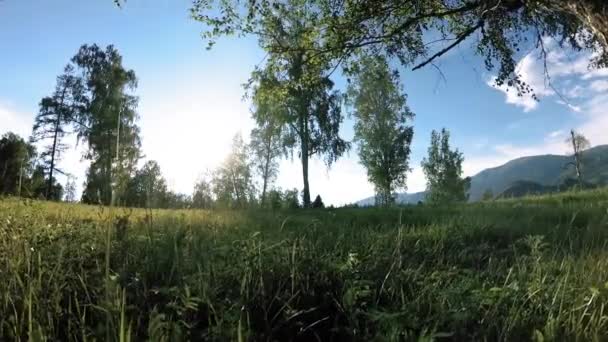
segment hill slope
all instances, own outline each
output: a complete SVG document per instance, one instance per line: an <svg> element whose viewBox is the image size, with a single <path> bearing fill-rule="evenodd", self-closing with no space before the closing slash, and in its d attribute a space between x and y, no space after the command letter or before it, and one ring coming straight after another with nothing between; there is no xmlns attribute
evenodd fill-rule
<svg viewBox="0 0 608 342"><path fill-rule="evenodd" d="M402 204L415 204L420 201L424 201L425 195L426 197L426 192L417 192L415 193L398 193L397 196L396 202ZM376 197L372 196L359 201L355 203L360 206L373 206L375 203L375 198Z"/></svg>
<svg viewBox="0 0 608 342"><path fill-rule="evenodd" d="M565 167L574 158L564 155L540 155L517 158L500 166L483 170L471 178L470 201L480 201L485 191L490 190L496 197L507 190L514 195L520 193L523 188L528 189L530 184L534 183L539 185L537 192L542 194L546 190L559 185L569 178L576 178L574 167ZM583 173L585 182L600 185L608 184L608 145L600 145L585 151L583 155ZM416 203L424 198L424 192L409 194L398 194L398 203ZM373 196L356 203L360 205L373 205L374 201Z"/></svg>
<svg viewBox="0 0 608 342"><path fill-rule="evenodd" d="M497 196L517 182L524 181L536 183L543 186L557 186L569 178L576 178L574 167L564 167L574 159L570 156L558 155L540 155L518 158L510 161L500 166L484 170L472 177L470 193L470 201L476 201L480 199L485 191L489 189ZM606 184L608 180L608 145L601 145L585 151L583 155L583 174L585 182L596 184Z"/></svg>

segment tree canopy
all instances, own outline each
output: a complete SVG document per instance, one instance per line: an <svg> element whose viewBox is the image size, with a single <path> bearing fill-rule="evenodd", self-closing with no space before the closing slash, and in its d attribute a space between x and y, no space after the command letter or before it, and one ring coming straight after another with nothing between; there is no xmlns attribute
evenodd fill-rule
<svg viewBox="0 0 608 342"><path fill-rule="evenodd" d="M134 176L129 180L124 197L124 201L127 206L146 208L157 208L166 206L167 186L159 165L156 161L151 160L146 162L141 169L137 170Z"/></svg>
<svg viewBox="0 0 608 342"><path fill-rule="evenodd" d="M217 203L221 206L231 208L245 208L254 200L255 194L255 188L253 182L253 177L248 153L249 153L247 145L245 144L241 135L238 134L234 136L231 151L222 164L214 173L211 183L213 192Z"/></svg>
<svg viewBox="0 0 608 342"><path fill-rule="evenodd" d="M270 119L281 127L284 135L283 147L297 151L302 164L303 188L303 203L305 207L311 206L308 173L309 158L316 155L324 158L328 167L348 149L349 144L339 136L339 130L343 117L341 110L343 97L338 91L333 89L334 84L328 76L334 68L329 60L312 52L318 45L319 34L314 26L314 11L307 1L299 0L291 0L280 5L282 11L273 12L259 22L260 28L264 33L260 35L260 45L269 53L265 65L254 71L249 85L256 103L264 104L268 109L257 113L258 117L256 121L268 122L270 120L259 118L260 114ZM282 45L293 47L285 53L275 53L271 46L277 41Z"/></svg>
<svg viewBox="0 0 608 342"><path fill-rule="evenodd" d="M266 206L266 195L268 190L277 177L279 169L279 158L286 152L285 147L285 136L283 128L273 111L281 109L276 108L276 102L268 98L257 99L253 115L257 125L251 132L250 148L253 158L253 168L256 174L261 178L262 184L260 199L260 205Z"/></svg>
<svg viewBox="0 0 608 342"><path fill-rule="evenodd" d="M23 175L29 175L33 172L35 157L36 159L36 149L33 145L28 143L22 138L16 134L9 132L3 135L0 139L0 194L11 194L16 195L20 192L19 185L20 177L23 185Z"/></svg>
<svg viewBox="0 0 608 342"><path fill-rule="evenodd" d="M83 108L78 118L82 125L78 126L78 137L84 140L88 146L84 158L91 161L87 174L87 179L83 196L83 202L110 204L113 198L118 198L124 191L130 178L136 170L137 162L141 156L140 150L141 142L139 135L139 128L136 123L138 117L136 110L138 99L129 92L137 87L137 79L134 71L125 69L122 63L122 57L112 44L103 49L94 44L82 46L72 60L75 69L80 73L84 86L82 93Z"/></svg>
<svg viewBox="0 0 608 342"><path fill-rule="evenodd" d="M74 75L74 66L68 65L64 70L63 74L57 77L57 82L54 93L50 96L42 99L39 105L40 109L34 121L32 136L32 140L36 142L46 142L47 144L40 156L43 162L48 175L47 185L45 194L47 198L51 197L51 191L53 190L54 172L65 173L56 166L62 153L67 146L63 143L63 139L69 132L69 127L78 125L78 118L83 108L83 86L82 79Z"/></svg>
<svg viewBox="0 0 608 342"><path fill-rule="evenodd" d="M361 71L355 74L348 91L349 101L353 108L352 113L355 119L355 140L358 144L358 150L361 164L366 168L368 179L375 187L377 204L385 206L394 203L394 191L406 189L407 174L410 170L409 165L410 146L413 136L413 127L407 125L414 115L406 105L406 97L401 88L398 74L391 72L385 59L381 57L368 57L363 60Z"/></svg>
<svg viewBox="0 0 608 342"><path fill-rule="evenodd" d="M450 134L445 128L438 132L433 130L431 134L431 143L428 150L428 156L424 158L421 164L427 180L427 193L426 201L432 204L443 204L466 201L468 197L467 193L470 186L470 177L462 179L462 163L464 160L462 153L457 150L452 150L449 143Z"/></svg>
<svg viewBox="0 0 608 342"><path fill-rule="evenodd" d="M538 48L544 51L543 37L553 37L561 44L576 50L594 51L590 67L608 67L608 2L601 0L429 0L422 1L402 0L355 1L309 0L303 8L305 15L296 11L307 23L309 36L314 38L315 43L307 48L310 54L340 63L355 61L360 53L382 54L399 59L403 64L416 69L432 63L453 48L470 40L474 51L483 58L487 69L497 71L496 81L498 85L506 84L515 87L520 94L532 91L518 76L516 68L518 52L530 48ZM267 29L272 24L281 23L280 19L293 13L292 1L259 0L254 1L195 0L191 11L193 17L204 24L207 29L204 34L211 46L219 36L257 34L264 49L274 54L287 55L298 49L297 45L287 44Z"/></svg>
<svg viewBox="0 0 608 342"><path fill-rule="evenodd" d="M51 200L60 200L62 196L63 192L62 186L54 179L49 192L45 178L45 165L38 163L38 155L35 146L18 135L9 131L0 138L0 195L13 195L34 198L45 198Z"/></svg>

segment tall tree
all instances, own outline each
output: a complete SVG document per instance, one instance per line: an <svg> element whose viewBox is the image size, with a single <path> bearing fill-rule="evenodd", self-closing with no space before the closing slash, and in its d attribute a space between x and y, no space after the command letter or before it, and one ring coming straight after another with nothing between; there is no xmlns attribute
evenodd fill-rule
<svg viewBox="0 0 608 342"><path fill-rule="evenodd" d="M214 203L213 196L213 192L212 183L210 177L207 173L205 175L201 176L195 184L193 193L192 198L192 207L200 209L208 209L212 207Z"/></svg>
<svg viewBox="0 0 608 342"><path fill-rule="evenodd" d="M566 166L570 165L574 166L578 182L581 189L583 188L583 178L581 165L582 163L582 155L583 151L589 148L590 144L586 137L580 133L571 130L570 135L565 142L572 147L572 154L574 161L567 164Z"/></svg>
<svg viewBox="0 0 608 342"><path fill-rule="evenodd" d="M68 178L65 187L65 194L64 201L69 202L74 202L77 200L76 193L76 186L75 177L71 175L68 175Z"/></svg>
<svg viewBox="0 0 608 342"><path fill-rule="evenodd" d="M328 167L348 149L349 144L339 137L339 130L343 117L341 113L342 94L333 89L334 83L328 78L334 66L326 59L317 57L311 51L316 43L319 33L314 24L314 10L306 0L290 0L285 2L277 3L273 10L259 24L261 46L269 53L266 65L262 68L254 71L251 81L254 98L261 102L273 101L272 109L259 114L269 117L281 127L286 137L283 144L287 149L296 150L302 163L303 195L304 207L310 207L310 193L308 172L309 158L315 155L324 156ZM275 41L294 47L288 54L278 54L271 48Z"/></svg>
<svg viewBox="0 0 608 342"><path fill-rule="evenodd" d="M287 209L296 209L300 207L299 197L298 195L298 191L297 189L294 189L290 190L285 190L282 197L283 201L283 207Z"/></svg>
<svg viewBox="0 0 608 342"><path fill-rule="evenodd" d="M231 151L222 164L215 172L212 179L213 189L217 202L221 205L232 208L244 208L248 206L254 198L255 191L250 163L248 157L248 149L240 134L234 136Z"/></svg>
<svg viewBox="0 0 608 342"><path fill-rule="evenodd" d="M325 208L325 206L320 195L317 195L315 199L312 204L312 208Z"/></svg>
<svg viewBox="0 0 608 342"><path fill-rule="evenodd" d="M96 45L83 45L72 60L74 67L81 72L84 86L84 108L79 114L79 120L83 125L77 128L79 138L87 142L88 148L84 157L92 162L88 170L83 197L83 202L110 204L122 194L130 177L134 174L140 156L140 145L139 128L136 123L138 117L136 110L138 99L131 92L137 87L137 80L134 71L125 69L122 64L122 57L113 46L107 46L105 50Z"/></svg>
<svg viewBox="0 0 608 342"><path fill-rule="evenodd" d="M4 134L0 140L0 194L22 195L22 188L24 187L25 181L33 171L34 167L34 163L36 156L36 151L35 147L16 134L9 132Z"/></svg>
<svg viewBox="0 0 608 342"><path fill-rule="evenodd" d="M55 172L64 173L56 167L61 154L66 148L62 141L65 136L68 132L66 131L69 125L76 124L76 118L82 107L82 96L84 88L80 78L75 76L73 66L69 65L64 69L64 73L57 78L57 82L53 96L43 98L40 103L40 109L35 119L33 127L32 140L36 142L45 141L49 141L40 156L44 162L48 175L47 185L45 195L46 198L56 197L52 193Z"/></svg>
<svg viewBox="0 0 608 342"><path fill-rule="evenodd" d="M432 204L442 204L467 201L468 197L467 192L470 186L470 177L462 179L462 163L464 160L463 154L457 150L451 150L449 143L449 133L445 128L439 133L433 130L431 134L431 144L428 150L428 156L422 160L422 167L427 180L427 193L426 201Z"/></svg>
<svg viewBox="0 0 608 342"><path fill-rule="evenodd" d="M335 61L347 61L355 59L363 51L396 57L405 65L411 66L415 69L428 65L454 48L466 42L471 42L472 49L484 59L485 67L489 70L497 69L497 83L515 86L520 93L531 91L516 71L518 52L529 48L544 49L543 37L551 37L575 50L594 50L594 56L590 63L591 67L608 67L608 2L601 0L438 0L413 1L395 0L360 1L309 0L310 17L314 19L317 45L311 46L315 53ZM226 35L267 34L262 28L266 22L273 19L283 3L272 0L247 1L195 0L192 10L193 17L207 26L206 36L212 45L218 36ZM273 53L289 55L299 47L284 43L279 39L269 39L269 45L265 48Z"/></svg>
<svg viewBox="0 0 608 342"><path fill-rule="evenodd" d="M402 92L397 73L391 73L388 64L383 57L370 57L363 59L360 72L356 74L348 92L350 102L353 108L353 115L355 119L355 140L358 144L359 155L361 164L366 168L369 181L376 187L376 204L386 206L394 203L394 194L397 189L406 189L407 173L410 169L409 164L410 146L413 135L413 127L407 124L414 116L406 104L406 95Z"/></svg>
<svg viewBox="0 0 608 342"><path fill-rule="evenodd" d="M45 199L55 201L60 201L63 196L63 188L61 184L55 181L54 181L50 192L47 192L46 165L42 164L37 164L34 168L31 176L23 186L24 194L28 197L39 199Z"/></svg>
<svg viewBox="0 0 608 342"><path fill-rule="evenodd" d="M126 206L145 208L157 208L164 207L166 203L167 187L166 181L163 176L160 167L156 161L151 160L146 162L135 174L129 181L125 192L124 201Z"/></svg>
<svg viewBox="0 0 608 342"><path fill-rule="evenodd" d="M269 103L258 103L254 113L258 126L252 130L251 135L250 147L253 157L253 166L255 171L262 180L262 186L260 200L262 206L266 206L266 197L267 191L277 177L279 166L278 159L284 151L281 131L282 127L274 119L272 115L264 112L274 110Z"/></svg>

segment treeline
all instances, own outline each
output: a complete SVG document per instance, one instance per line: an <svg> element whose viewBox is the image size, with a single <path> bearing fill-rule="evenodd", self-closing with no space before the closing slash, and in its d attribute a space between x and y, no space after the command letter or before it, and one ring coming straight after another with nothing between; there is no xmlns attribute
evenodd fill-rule
<svg viewBox="0 0 608 342"><path fill-rule="evenodd" d="M259 207L275 209L292 209L300 207L299 198L299 193L297 189L283 191L272 186L272 180L267 179L261 190L259 183L259 172L255 172L257 163L250 152L253 146L245 144L240 134L234 137L231 150L221 165L214 170L204 173L195 184L191 195L177 194L167 189L166 181L158 164L154 161L148 161L131 179L126 188L123 205L131 207L154 208L197 208L201 209L224 208L245 209L243 208Z"/></svg>
<svg viewBox="0 0 608 342"><path fill-rule="evenodd" d="M300 206L298 189L283 191L272 186L278 171L277 156L283 151L277 143L277 129L272 124L257 128L252 133L251 145L246 145L240 135L235 137L231 152L221 166L198 181L191 195L170 192L157 161L148 161L138 170L137 165L143 157L137 111L138 99L134 94L137 84L135 71L124 68L121 55L112 45L103 49L96 45L83 45L58 77L54 92L41 100L31 136L27 141L13 133L3 135L0 147L0 174L2 178L1 194L58 200L76 201L75 181L71 175L58 167L63 153L69 147L65 142L67 135L75 135L86 147L82 158L90 162L81 198L83 203L135 207L158 208L210 208L214 207L243 208L254 206L278 208L295 208ZM57 180L58 173L68 178L65 190ZM262 185L259 192L254 177L262 177ZM39 153L36 146L43 146Z"/></svg>
<svg viewBox="0 0 608 342"><path fill-rule="evenodd" d="M138 99L134 94L137 84L135 72L124 67L121 56L112 45L103 49L95 45L83 45L58 78L54 92L41 100L29 142L12 134L5 136L7 146L0 156L4 175L2 193L56 200L76 200L74 179L58 166L66 147L65 138L73 134L86 147L82 158L89 163L81 199L83 203L154 208L245 208L254 206L271 208L324 207L320 196L311 201L308 171L309 161L314 155L324 159L328 168L351 148L352 143L340 138L340 127L344 119L343 108L347 108L355 121L354 138L361 164L366 168L368 179L375 187L377 205L393 205L397 191L405 190L413 135L412 119L414 115L409 108L398 75L381 55L362 58L359 70L352 72L346 92L335 89L330 77L331 65L319 60L314 63L307 61L307 50L296 50L290 56L270 54L266 67L254 71L248 87L252 102L252 115L256 125L248 145L239 134L235 136L230 153L218 168L203 175L195 185L191 195L179 194L169 190L157 162L149 161L137 168L143 158L137 109ZM433 132L428 157L423 163L432 202L465 201L468 181L461 178L463 158L461 152L451 150L448 141L449 133L445 129L440 134ZM284 191L273 186L279 171L279 159L296 155L302 163L302 193L295 189ZM312 43L294 26L275 33L283 39L305 46ZM57 181L57 173L68 177L65 191ZM38 154L34 145L43 146Z"/></svg>
<svg viewBox="0 0 608 342"><path fill-rule="evenodd" d="M63 198L64 194L64 188L54 180L49 190L47 181L45 165L37 161L39 155L35 146L14 133L8 132L3 135L0 139L0 194L9 194L23 197L36 198L46 198L54 200L59 200Z"/></svg>

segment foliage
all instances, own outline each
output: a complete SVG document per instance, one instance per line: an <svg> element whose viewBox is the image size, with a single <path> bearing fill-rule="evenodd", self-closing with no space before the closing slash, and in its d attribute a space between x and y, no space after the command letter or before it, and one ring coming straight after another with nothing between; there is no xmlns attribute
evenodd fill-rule
<svg viewBox="0 0 608 342"><path fill-rule="evenodd" d="M212 183L208 174L200 178L195 185L192 197L192 204L193 208L204 209L208 209L214 206Z"/></svg>
<svg viewBox="0 0 608 342"><path fill-rule="evenodd" d="M283 199L283 208L290 209L296 209L301 207L299 199L299 194L298 190L294 188L295 189L289 190L285 190L282 197Z"/></svg>
<svg viewBox="0 0 608 342"><path fill-rule="evenodd" d="M308 174L308 166L309 158L316 155L324 157L328 167L348 149L349 144L339 137L339 130L343 117L341 113L342 94L333 89L334 83L329 79L333 65L326 59L317 57L311 52L315 47L319 33L314 25L314 10L306 0L291 0L278 4L274 10L259 22L260 44L268 53L265 65L253 72L249 86L256 103L262 105L261 110L254 112L257 122L274 122L284 135L282 143L285 148L297 151L302 164L303 184L303 205L307 208L310 204L310 194ZM271 47L275 41L294 47L288 54L276 53Z"/></svg>
<svg viewBox="0 0 608 342"><path fill-rule="evenodd" d="M134 90L138 84L134 71L125 69L122 64L122 58L118 51L111 45L104 50L96 45L83 45L72 59L73 68L79 73L84 87L81 94L83 107L78 117L80 124L77 130L79 138L83 139L89 147L83 158L91 161L88 171L83 197L84 203L97 203L110 204L113 198L120 198L126 188L128 181L135 171L140 154L140 146L139 127L135 124L138 118L136 110L138 99L128 91Z"/></svg>
<svg viewBox="0 0 608 342"><path fill-rule="evenodd" d="M234 135L231 151L222 164L213 174L212 182L212 188L217 204L223 207L230 208L246 208L255 199L255 188L253 182L253 177L249 157L248 146L244 143L241 134Z"/></svg>
<svg viewBox="0 0 608 342"><path fill-rule="evenodd" d="M432 204L462 202L467 200L467 192L470 186L470 178L462 178L462 163L464 160L462 153L457 150L451 150L449 143L449 133L445 128L439 133L433 130L431 134L431 143L428 150L428 156L424 158L421 164L427 180L427 193L426 201Z"/></svg>
<svg viewBox="0 0 608 342"><path fill-rule="evenodd" d="M315 199L312 204L312 208L318 209L321 208L325 208L325 206L320 195L317 195Z"/></svg>
<svg viewBox="0 0 608 342"><path fill-rule="evenodd" d="M163 197L162 208L175 209L189 209L193 207L193 202L192 198L188 195L174 192L169 190L165 193Z"/></svg>
<svg viewBox="0 0 608 342"><path fill-rule="evenodd" d="M32 144L28 143L16 134L9 132L4 134L0 140L0 194L8 194L17 195L22 191L19 187L20 175L23 184L23 176L29 176L33 172L34 166L34 162L36 155L36 148Z"/></svg>
<svg viewBox="0 0 608 342"><path fill-rule="evenodd" d="M608 264L605 205L608 201L607 189L529 198L447 206L414 206L401 208L277 211L127 210L16 199L0 199L0 261L3 279L0 283L0 340L107 340L216 340L285 341L422 340L446 339L459 341L498 340L606 340Z"/></svg>
<svg viewBox="0 0 608 342"><path fill-rule="evenodd" d="M53 95L49 97L44 97L39 104L40 110L35 118L33 127L32 140L36 142L44 141L48 141L47 145L39 157L43 160L44 167L47 171L48 175L47 187L45 193L45 197L50 198L54 180L53 172L65 173L57 168L57 164L60 159L62 153L66 147L62 141L67 133L68 126L73 125L77 125L77 117L82 109L83 103L82 95L84 90L82 80L74 75L74 66L68 65L64 70L63 74L57 77L57 83Z"/></svg>
<svg viewBox="0 0 608 342"><path fill-rule="evenodd" d="M582 157L583 151L589 148L590 144L586 137L580 133L570 130L570 138L566 139L566 143L572 146L572 154L574 161L569 163L565 166L573 165L575 168L577 179L579 183L579 186L582 190L584 181L583 182L582 165L583 164Z"/></svg>
<svg viewBox="0 0 608 342"><path fill-rule="evenodd" d="M260 101L256 106L254 113L257 123L257 127L252 130L251 134L250 149L252 153L254 171L262 180L262 186L260 198L260 204L267 207L266 198L267 190L271 187L278 174L279 168L278 158L284 153L282 129L281 125L277 123L276 119L269 112L277 109L272 107L274 101Z"/></svg>
<svg viewBox="0 0 608 342"><path fill-rule="evenodd" d="M353 107L353 115L355 119L355 140L358 144L360 161L367 171L368 179L376 188L376 204L386 206L394 203L396 191L406 189L407 174L410 170L409 165L410 146L413 135L413 127L406 124L415 116L406 105L406 95L402 93L398 74L390 72L388 64L385 59L378 57L368 57L362 61L362 67L350 85L348 94Z"/></svg>
<svg viewBox="0 0 608 342"><path fill-rule="evenodd" d="M586 50L593 51L592 67L608 67L608 4L603 0L532 0L528 1L510 0L432 0L412 2L399 0L359 1L309 0L305 19L314 30L315 45L310 46L311 53L337 63L355 61L362 53L374 55L384 54L398 59L404 64L417 69L430 64L459 45L469 45L484 61L486 69L497 71L496 84L507 84L516 87L519 94L532 91L515 69L520 52L535 48L544 52L543 38L549 37L574 50ZM290 7L284 2L269 0L249 1L195 0L192 9L192 17L204 24L206 29L204 36L212 47L217 38L226 35L246 35L251 34L269 38L263 48L276 54L288 55L299 48L275 38L263 29L268 22L274 23L278 17L289 14ZM356 63L347 63L347 69L357 68Z"/></svg>
<svg viewBox="0 0 608 342"><path fill-rule="evenodd" d="M268 191L267 198L266 207L273 210L282 209L298 209L300 206L298 198L298 190L296 189L282 191L280 188L274 188Z"/></svg>
<svg viewBox="0 0 608 342"><path fill-rule="evenodd" d="M487 189L484 193L482 197L482 201L490 201L494 199L494 195L491 189Z"/></svg>
<svg viewBox="0 0 608 342"><path fill-rule="evenodd" d="M48 185L48 178L46 175L46 167L38 164L35 167L32 173L31 177L23 179L22 191L21 195L25 197L29 197L37 199L45 199L55 201L60 201L63 196L63 186L54 179L49 192Z"/></svg>
<svg viewBox="0 0 608 342"><path fill-rule="evenodd" d="M272 189L267 193L266 200L264 203L266 207L274 210L279 209L283 207L283 194L281 190L279 189Z"/></svg>
<svg viewBox="0 0 608 342"><path fill-rule="evenodd" d="M573 130L570 132L571 136L564 141L571 147L572 147L572 155L577 155L581 153L587 149L590 148L590 143L588 139L582 134Z"/></svg>
<svg viewBox="0 0 608 342"><path fill-rule="evenodd" d="M75 177L69 175L65 187L65 194L64 201L69 202L77 202Z"/></svg>
<svg viewBox="0 0 608 342"><path fill-rule="evenodd" d="M166 196L168 192L166 181L162 175L160 167L156 161L151 160L145 163L128 182L126 191L124 197L124 202L126 206L144 208L155 208L166 207Z"/></svg>

